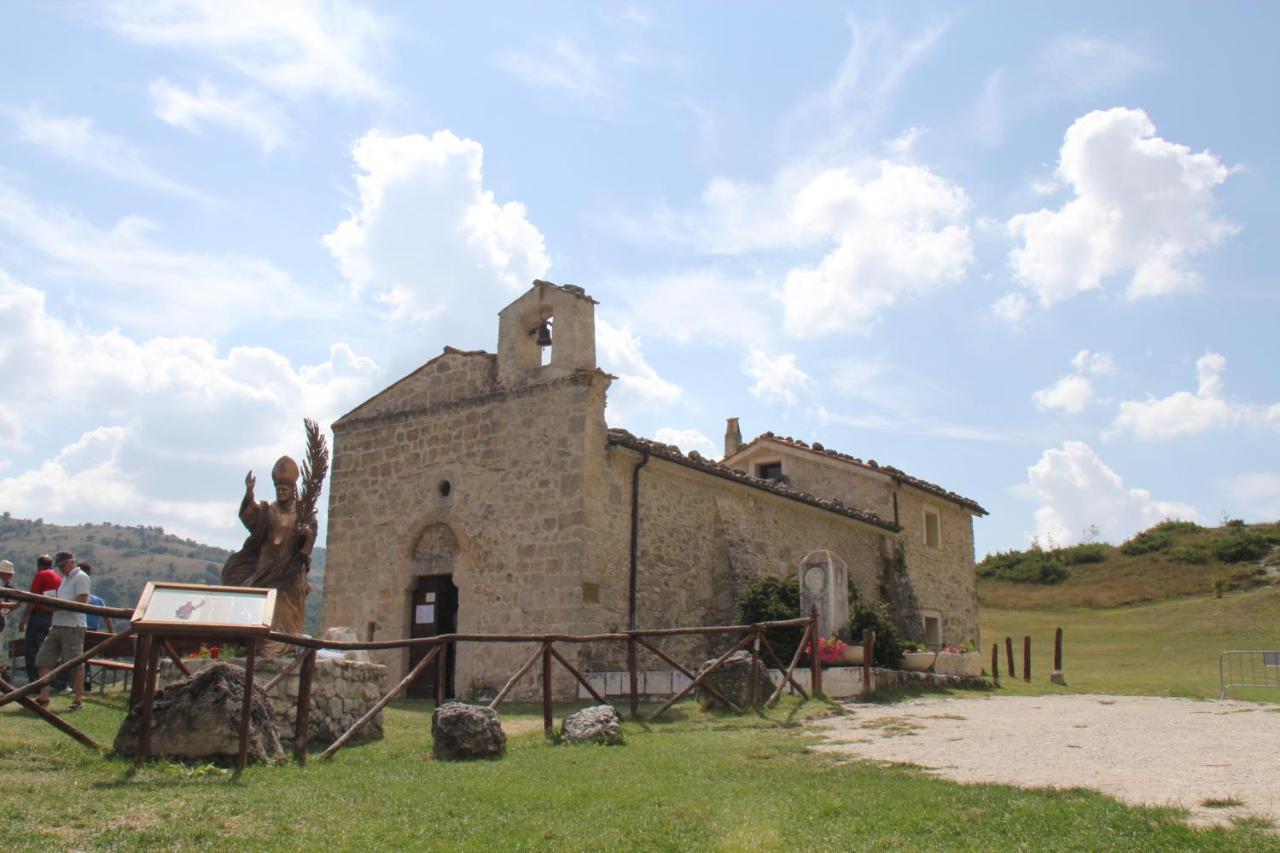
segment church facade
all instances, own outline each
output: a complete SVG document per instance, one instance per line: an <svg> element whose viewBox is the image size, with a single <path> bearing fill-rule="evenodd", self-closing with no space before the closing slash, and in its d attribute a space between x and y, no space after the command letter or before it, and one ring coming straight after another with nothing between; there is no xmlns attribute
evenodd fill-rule
<svg viewBox="0 0 1280 853"><path fill-rule="evenodd" d="M736 419L730 419L721 463L606 427L604 413L611 376L596 368L594 302L581 288L540 282L500 312L497 354L445 348L444 352L335 422L323 623L354 626L362 636L380 640L445 633L592 633L622 629L729 624L741 589L763 575L786 576L811 550L828 549L842 557L861 596L889 601L899 625L914 639L947 646L978 640L972 518L986 513L976 502L889 467L769 433L743 444ZM466 643L445 664L452 694L470 696L496 691L530 651L526 648ZM622 669L623 648L566 645L562 652L583 672ZM671 640L667 652L691 663L717 650L701 637ZM417 657L400 651L379 654L395 678ZM433 672L429 668L409 694L427 695ZM571 676L561 673L557 692L575 696Z"/></svg>

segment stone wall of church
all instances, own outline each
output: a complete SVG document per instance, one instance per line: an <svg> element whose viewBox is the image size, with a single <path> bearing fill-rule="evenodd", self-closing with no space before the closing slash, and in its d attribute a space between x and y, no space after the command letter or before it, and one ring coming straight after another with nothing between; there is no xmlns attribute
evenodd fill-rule
<svg viewBox="0 0 1280 853"><path fill-rule="evenodd" d="M902 528L901 539L905 547L908 572L922 611L934 611L941 616L943 645L961 646L970 640L980 647L979 638L972 514L960 506L904 485L899 491L899 522ZM939 513L940 547L930 547L926 540L924 514L926 509Z"/></svg>
<svg viewBox="0 0 1280 853"><path fill-rule="evenodd" d="M326 626L349 625L366 637L371 624L376 640L410 636L410 597L418 576L451 571L459 593L459 632L508 633L583 632L599 630L592 608L583 606L582 567L588 562L584 478L585 449L604 444L603 408L608 376L587 370L548 381L503 388L494 380L493 356L454 352L439 358L335 424L324 614ZM454 687L460 696L499 687L531 650L523 646L463 644L458 651ZM401 677L407 668L407 650L377 653L391 680ZM538 687L532 675L522 691L529 696Z"/></svg>

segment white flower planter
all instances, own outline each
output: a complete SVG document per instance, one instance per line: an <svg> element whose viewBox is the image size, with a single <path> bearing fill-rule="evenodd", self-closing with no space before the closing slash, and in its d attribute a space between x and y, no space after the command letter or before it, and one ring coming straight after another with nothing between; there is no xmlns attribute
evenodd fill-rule
<svg viewBox="0 0 1280 853"><path fill-rule="evenodd" d="M927 671L934 665L935 659L940 656L936 653L932 652L908 652L903 654L903 660L902 669L909 671L915 671L922 672Z"/></svg>

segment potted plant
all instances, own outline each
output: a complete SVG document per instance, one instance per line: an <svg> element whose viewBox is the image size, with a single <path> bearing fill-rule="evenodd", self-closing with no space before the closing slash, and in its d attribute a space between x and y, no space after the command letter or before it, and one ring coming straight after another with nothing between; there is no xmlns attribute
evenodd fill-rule
<svg viewBox="0 0 1280 853"><path fill-rule="evenodd" d="M935 672L948 675L969 676L980 676L982 672L982 663L981 656L977 653L975 643L971 640L962 646L955 646L944 648L938 655L934 667Z"/></svg>
<svg viewBox="0 0 1280 853"><path fill-rule="evenodd" d="M903 670L924 672L930 670L938 657L937 653L929 651L926 645L919 643L909 642L904 644L904 650L902 658L902 666Z"/></svg>

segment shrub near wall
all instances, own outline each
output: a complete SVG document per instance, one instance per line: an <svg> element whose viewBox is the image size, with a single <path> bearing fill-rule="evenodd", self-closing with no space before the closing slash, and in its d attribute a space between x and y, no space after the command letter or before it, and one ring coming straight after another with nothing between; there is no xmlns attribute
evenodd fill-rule
<svg viewBox="0 0 1280 853"><path fill-rule="evenodd" d="M798 578L794 574L782 579L770 577L761 578L746 588L738 600L736 618L737 624L752 624L760 622L794 619L800 617L800 596ZM769 629L765 635L773 649L784 663L789 663L799 645L804 631L803 627Z"/></svg>

